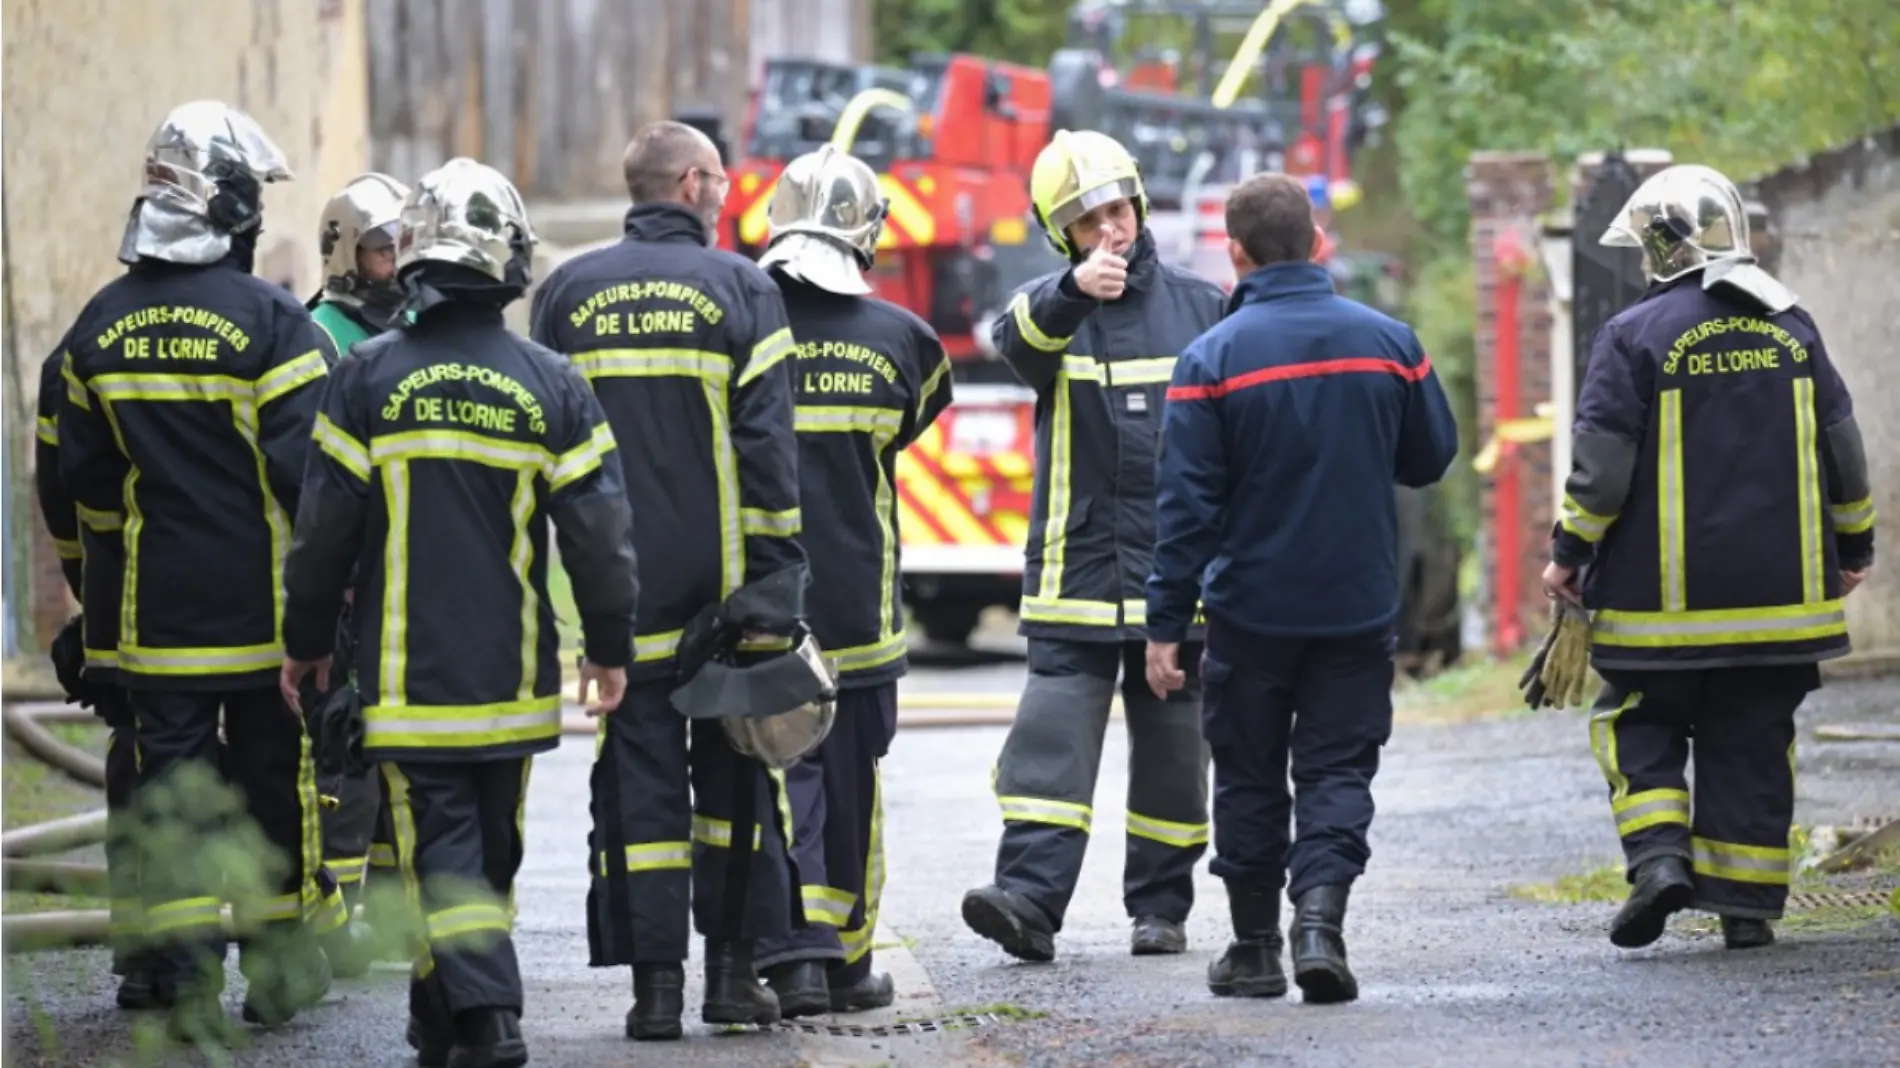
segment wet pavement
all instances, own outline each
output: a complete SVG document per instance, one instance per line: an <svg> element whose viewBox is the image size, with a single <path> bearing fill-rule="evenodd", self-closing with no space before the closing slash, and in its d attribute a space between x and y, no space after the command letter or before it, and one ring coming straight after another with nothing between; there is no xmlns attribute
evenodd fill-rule
<svg viewBox="0 0 1900 1068"><path fill-rule="evenodd" d="M1297 998L1224 1002L1205 992L1204 969L1226 940L1225 898L1203 867L1186 956L1132 959L1119 893L1126 744L1119 725L1110 727L1093 846L1054 964L1020 965L962 927L959 896L988 878L1000 819L987 787L1003 728L921 729L901 734L885 767L889 869L878 958L897 974L904 997L886 1012L811 1023L885 1025L968 1011L1023 1017L940 1034L708 1034L689 1006L686 1042L636 1046L620 1036L629 994L626 969L587 969L583 919L587 765L591 747L577 737L537 763L528 811L529 854L521 877L517 939L529 985L527 1029L536 1065L771 1066L1248 1066L1793 1065L1815 1068L1900 1064L1900 919L1842 930L1791 931L1769 949L1733 954L1686 922L1645 951L1619 952L1603 936L1612 904L1548 905L1509 896L1508 887L1588 871L1618 860L1617 845L1580 714L1571 711L1448 725L1399 724L1377 782L1372 868L1356 889L1346 930L1363 997L1350 1006L1304 1006ZM8 1065L139 1064L129 1016L114 1009L102 951L19 956L8 963ZM1900 722L1900 682L1841 682L1816 695L1802 715L1798 818L1804 825L1900 814L1900 744L1814 742L1817 724ZM277 1032L255 1032L233 1063L413 1064L401 1039L406 985L398 972L381 972L337 986L328 1000ZM911 691L992 706L1021 684L1020 662L918 671Z"/></svg>

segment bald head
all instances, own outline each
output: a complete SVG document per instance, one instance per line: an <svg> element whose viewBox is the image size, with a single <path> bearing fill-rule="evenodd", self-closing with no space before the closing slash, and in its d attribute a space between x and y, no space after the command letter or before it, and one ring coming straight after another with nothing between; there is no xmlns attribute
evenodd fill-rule
<svg viewBox="0 0 1900 1068"><path fill-rule="evenodd" d="M652 123L641 129L629 145L623 159L623 171L631 199L635 204L670 201L690 204L684 180L694 168L711 175L722 174L716 147L704 133L683 123L667 120Z"/></svg>

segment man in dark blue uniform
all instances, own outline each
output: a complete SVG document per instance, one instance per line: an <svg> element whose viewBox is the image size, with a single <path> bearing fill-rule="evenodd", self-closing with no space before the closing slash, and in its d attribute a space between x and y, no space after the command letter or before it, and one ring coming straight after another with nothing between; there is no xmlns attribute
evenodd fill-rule
<svg viewBox="0 0 1900 1068"><path fill-rule="evenodd" d="M1742 200L1730 180L1706 167L1677 165L1641 185L1600 241L1605 245L1641 248L1651 286L1642 299L1606 324L1594 341L1573 424L1573 464L1544 582L1547 594L1592 608L1592 662L1606 682L1591 719L1593 749L1606 778L1633 889L1609 930L1618 947L1646 946L1659 938L1670 914L1688 906L1716 912L1730 949L1766 945L1787 898L1792 860L1788 839L1793 813L1794 712L1819 681L1817 662L1850 652L1843 600L1872 565L1874 510L1863 447L1848 394L1811 319L1793 294L1754 263ZM1693 806L1685 772L1693 736L1696 788Z"/></svg>
<svg viewBox="0 0 1900 1068"><path fill-rule="evenodd" d="M1187 349L1174 369L1163 421L1154 570L1148 584L1147 680L1158 696L1185 685L1179 652L1201 595L1208 620L1202 670L1203 722L1215 769L1213 873L1226 881L1235 940L1208 971L1209 989L1219 996L1276 996L1287 992L1278 919L1282 886L1295 903L1293 975L1309 1002L1349 1001L1358 995L1341 935L1349 888L1366 864L1373 802L1369 788L1392 723L1390 692L1398 599L1394 482L1418 488L1440 479L1457 451L1456 424L1427 357L1410 327L1335 294L1329 273L1309 259L1320 238L1305 189L1288 175L1267 174L1244 181L1227 201L1228 246L1239 279L1226 318ZM1288 811L1296 815L1297 833L1289 846ZM1294 795L1286 790L1290 755Z"/></svg>

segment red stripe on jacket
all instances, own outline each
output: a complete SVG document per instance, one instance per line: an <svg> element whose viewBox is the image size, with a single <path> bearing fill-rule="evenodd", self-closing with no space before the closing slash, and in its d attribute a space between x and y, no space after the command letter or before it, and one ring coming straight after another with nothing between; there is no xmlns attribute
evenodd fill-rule
<svg viewBox="0 0 1900 1068"><path fill-rule="evenodd" d="M1409 367L1395 360L1360 357L1333 359L1265 368L1240 375L1208 385L1174 386L1167 391L1166 398L1170 401L1214 399L1251 387L1272 382L1331 375L1360 373L1391 374L1410 381L1421 381L1431 370L1429 355L1424 355L1417 367Z"/></svg>

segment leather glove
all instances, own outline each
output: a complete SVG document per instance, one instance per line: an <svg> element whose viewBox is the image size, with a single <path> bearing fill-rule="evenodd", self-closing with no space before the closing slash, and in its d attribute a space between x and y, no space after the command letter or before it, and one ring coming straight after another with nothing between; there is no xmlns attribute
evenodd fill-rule
<svg viewBox="0 0 1900 1068"><path fill-rule="evenodd" d="M1552 623L1542 644L1517 684L1531 709L1535 710L1546 706L1546 686L1543 680L1543 673L1559 629L1557 625L1560 616L1553 606Z"/></svg>
<svg viewBox="0 0 1900 1068"><path fill-rule="evenodd" d="M1546 700L1550 707L1566 708L1582 704L1591 673L1590 660L1591 641L1589 619L1582 609L1567 601L1559 600L1554 607L1552 637L1541 674Z"/></svg>
<svg viewBox="0 0 1900 1068"><path fill-rule="evenodd" d="M69 703L77 703L83 708L93 708L96 699L85 673L85 654L83 634L83 613L70 618L57 635L48 653L57 679Z"/></svg>

